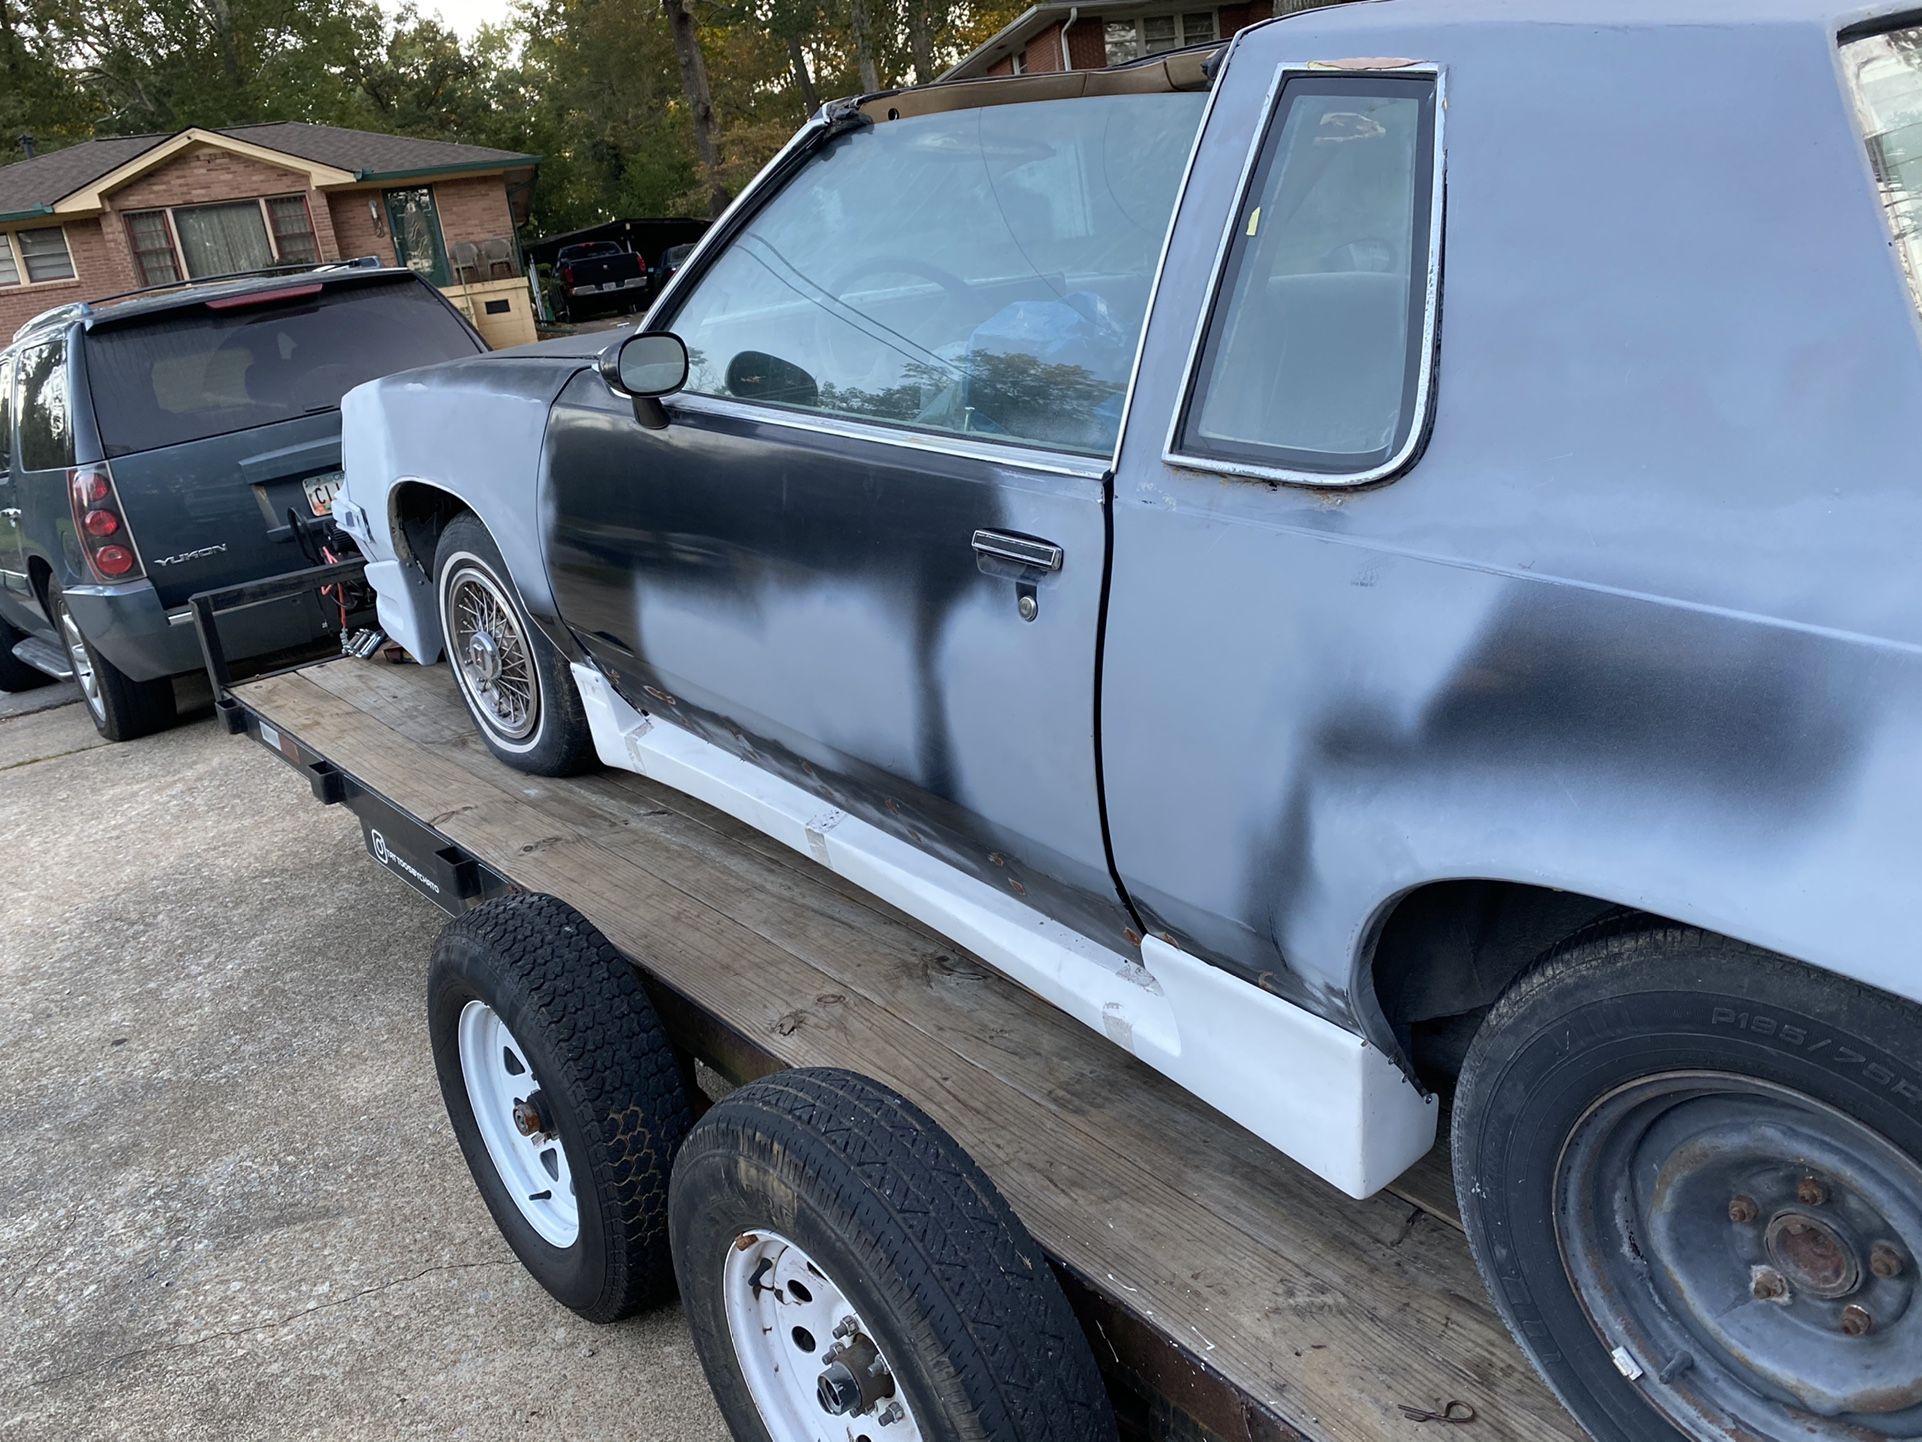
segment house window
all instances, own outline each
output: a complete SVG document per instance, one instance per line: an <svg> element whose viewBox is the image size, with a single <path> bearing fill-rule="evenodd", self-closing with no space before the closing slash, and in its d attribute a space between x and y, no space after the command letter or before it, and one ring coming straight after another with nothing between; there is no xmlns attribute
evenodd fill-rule
<svg viewBox="0 0 1922 1442"><path fill-rule="evenodd" d="M268 197L265 203L275 247L282 262L318 264L320 256L308 202L303 194Z"/></svg>
<svg viewBox="0 0 1922 1442"><path fill-rule="evenodd" d="M256 199L173 209L171 216L188 276L196 279L263 270L275 262L260 204Z"/></svg>
<svg viewBox="0 0 1922 1442"><path fill-rule="evenodd" d="M1119 64L1189 46L1210 43L1220 38L1217 12L1211 10L1143 16L1129 19L1108 21L1104 27L1107 64Z"/></svg>
<svg viewBox="0 0 1922 1442"><path fill-rule="evenodd" d="M130 243L142 285L149 286L176 284L182 279L168 217L163 209L129 213L126 218Z"/></svg>
<svg viewBox="0 0 1922 1442"><path fill-rule="evenodd" d="M74 279L76 274L63 228L54 227L13 233L12 238L17 258L18 271L23 272L27 283L39 283Z"/></svg>
<svg viewBox="0 0 1922 1442"><path fill-rule="evenodd" d="M20 273L13 253L10 236L0 233L0 287L17 286L20 282Z"/></svg>
<svg viewBox="0 0 1922 1442"><path fill-rule="evenodd" d="M278 264L317 264L321 258L305 195L296 194L197 206L130 212L126 217L130 241L144 285L158 285L266 269Z"/></svg>

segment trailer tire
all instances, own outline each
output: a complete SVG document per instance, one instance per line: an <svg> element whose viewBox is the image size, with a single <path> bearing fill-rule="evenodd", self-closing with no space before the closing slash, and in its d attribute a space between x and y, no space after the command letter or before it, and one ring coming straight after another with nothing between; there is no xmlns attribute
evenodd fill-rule
<svg viewBox="0 0 1922 1442"><path fill-rule="evenodd" d="M1596 1442L1746 1437L1922 1436L1922 1131L1922 1009L1829 973L1699 930L1619 917L1592 925L1516 981L1493 1009L1467 1053L1452 1121L1455 1182L1471 1250L1499 1310L1521 1348Z"/></svg>
<svg viewBox="0 0 1922 1442"><path fill-rule="evenodd" d="M471 513L462 513L447 524L434 550L436 606L448 663L476 729L493 754L507 765L530 774L567 777L594 765L596 754L585 710L566 660L530 620L500 552L484 524Z"/></svg>
<svg viewBox="0 0 1922 1442"><path fill-rule="evenodd" d="M697 1352L736 1442L809 1442L828 1412L839 1412L848 1436L946 1442L1113 1442L1116 1425L1091 1352L1046 1258L989 1180L960 1146L912 1103L877 1082L840 1069L785 1071L735 1091L697 1123L676 1164L669 1203L675 1265ZM905 1416L884 1422L888 1407L899 1405Z"/></svg>
<svg viewBox="0 0 1922 1442"><path fill-rule="evenodd" d="M667 1235L667 1191L672 1159L691 1125L681 1066L632 965L573 907L549 895L515 895L478 906L446 926L434 948L427 987L427 1017L436 1070L450 1121L471 1172L501 1232L526 1268L554 1298L592 1322L612 1322L672 1293L672 1268ZM531 1137L519 1129L524 1104L538 1127Z"/></svg>

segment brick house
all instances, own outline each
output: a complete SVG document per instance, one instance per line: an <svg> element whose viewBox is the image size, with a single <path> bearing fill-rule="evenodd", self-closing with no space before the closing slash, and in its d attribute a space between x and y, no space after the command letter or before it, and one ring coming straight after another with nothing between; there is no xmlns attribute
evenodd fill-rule
<svg viewBox="0 0 1922 1442"><path fill-rule="evenodd" d="M284 264L337 261L368 255L416 269L456 300L493 344L534 339L531 299L513 238L530 200L538 159L514 152L301 123L280 123L88 141L0 167L0 345L25 321L50 307L147 286Z"/></svg>
<svg viewBox="0 0 1922 1442"><path fill-rule="evenodd" d="M940 78L945 80L1100 68L1187 46L1225 39L1251 24L1283 14L1319 7L1335 0L1257 0L1214 6L1173 3L1168 0L1123 0L1106 4L1049 0L1028 9Z"/></svg>

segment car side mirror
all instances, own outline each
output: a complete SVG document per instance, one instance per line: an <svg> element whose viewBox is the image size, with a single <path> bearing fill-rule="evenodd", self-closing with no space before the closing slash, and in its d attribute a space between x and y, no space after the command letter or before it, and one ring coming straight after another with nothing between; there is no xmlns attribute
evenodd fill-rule
<svg viewBox="0 0 1922 1442"><path fill-rule="evenodd" d="M689 355L683 340L669 332L643 332L629 335L602 351L597 366L604 381L614 392L632 399L636 421L651 429L662 429L669 423L667 413L660 399L679 391L688 379Z"/></svg>

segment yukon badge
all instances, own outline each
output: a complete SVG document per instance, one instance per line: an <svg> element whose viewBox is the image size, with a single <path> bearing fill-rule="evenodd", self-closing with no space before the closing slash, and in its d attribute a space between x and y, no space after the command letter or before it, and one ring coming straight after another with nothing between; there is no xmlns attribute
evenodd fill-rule
<svg viewBox="0 0 1922 1442"><path fill-rule="evenodd" d="M158 559L152 563L157 567L163 567L181 563L194 561L225 552L228 548L224 542Z"/></svg>

